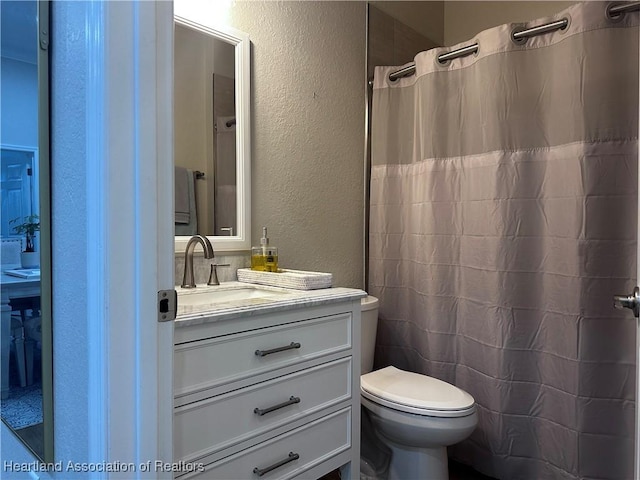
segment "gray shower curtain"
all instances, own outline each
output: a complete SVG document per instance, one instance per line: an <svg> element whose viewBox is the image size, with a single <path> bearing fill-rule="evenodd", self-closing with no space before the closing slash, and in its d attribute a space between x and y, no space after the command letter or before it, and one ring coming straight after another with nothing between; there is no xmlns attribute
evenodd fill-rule
<svg viewBox="0 0 640 480"><path fill-rule="evenodd" d="M478 53L440 66L435 57L445 49L430 50L416 55L416 75L391 82L387 75L399 67L379 67L375 71L372 123L369 292L381 299L375 366L389 365L434 376L461 387L476 398L480 423L469 439L448 450L452 456L486 474L505 479L631 479L633 472L635 362L635 323L630 313L612 309L612 295L632 291L635 281L637 205L638 68L638 12L608 20L603 2L591 2L574 6L554 17L528 23L529 27L566 17L571 22L565 30L533 37L521 46L510 41L513 25L505 25L482 32L472 40L480 45Z"/></svg>

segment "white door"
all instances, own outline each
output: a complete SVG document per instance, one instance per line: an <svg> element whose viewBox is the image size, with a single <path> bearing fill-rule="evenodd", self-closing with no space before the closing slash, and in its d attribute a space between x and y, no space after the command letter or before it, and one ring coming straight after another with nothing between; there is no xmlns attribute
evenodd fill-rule
<svg viewBox="0 0 640 480"><path fill-rule="evenodd" d="M104 157L106 216L106 239L109 255L105 301L108 307L109 341L110 347L107 351L108 389L110 396L106 406L111 413L108 417L106 455L108 462L130 462L137 466L136 478L174 478L170 469L157 468L160 463L169 464L173 461L172 435L173 401L173 321L159 321L159 291L174 289L173 174L173 6L171 2L101 2L103 26L105 30L104 68L107 115L97 106L97 112L105 120Z"/></svg>
<svg viewBox="0 0 640 480"><path fill-rule="evenodd" d="M51 107L52 294L53 320L54 462L62 462L64 472L73 467L134 465L134 471L83 473L81 478L172 479L169 469L155 467L172 463L172 372L173 322L158 322L158 291L174 289L172 72L173 68L173 6L171 2L52 2ZM37 460L2 423L0 461L22 462L24 466ZM15 477L66 478L72 474L39 472Z"/></svg>
<svg viewBox="0 0 640 480"><path fill-rule="evenodd" d="M172 462L173 322L159 322L158 291L174 289L172 70L173 66L173 6L171 2L53 2L52 13L55 48L53 53L52 172L53 249L54 389L59 408L54 410L56 460L116 465L134 465L130 471L89 475L93 478L173 478L170 470L155 467Z"/></svg>

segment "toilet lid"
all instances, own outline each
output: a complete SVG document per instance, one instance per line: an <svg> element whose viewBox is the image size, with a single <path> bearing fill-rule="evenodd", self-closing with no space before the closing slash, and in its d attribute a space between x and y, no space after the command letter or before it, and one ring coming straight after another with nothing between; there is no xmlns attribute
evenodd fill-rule
<svg viewBox="0 0 640 480"><path fill-rule="evenodd" d="M450 384L432 377L405 371L390 366L361 376L361 387L363 395L373 401L406 412L438 416L459 416L469 414L475 410L473 397L466 392Z"/></svg>

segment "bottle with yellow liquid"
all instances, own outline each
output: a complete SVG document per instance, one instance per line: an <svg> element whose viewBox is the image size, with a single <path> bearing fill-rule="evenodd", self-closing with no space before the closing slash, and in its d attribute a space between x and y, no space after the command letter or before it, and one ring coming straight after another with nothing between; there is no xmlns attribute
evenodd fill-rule
<svg viewBox="0 0 640 480"><path fill-rule="evenodd" d="M251 269L257 271L278 272L278 253L277 248L269 245L269 240L267 236L267 228L263 226L263 233L260 242L260 246L252 247L251 264Z"/></svg>

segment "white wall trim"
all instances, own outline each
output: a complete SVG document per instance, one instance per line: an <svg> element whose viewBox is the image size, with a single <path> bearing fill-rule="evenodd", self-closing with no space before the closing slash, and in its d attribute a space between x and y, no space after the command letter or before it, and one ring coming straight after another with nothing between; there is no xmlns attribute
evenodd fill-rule
<svg viewBox="0 0 640 480"><path fill-rule="evenodd" d="M107 222L109 271L106 304L109 311L109 411L114 413L109 418L108 455L111 462L131 462L137 465L158 461L171 462L172 371L161 371L172 353L172 323L159 324L157 320L157 291L162 288L173 287L173 257L167 246L172 239L173 228L166 219L171 219L172 190L160 190L159 185L166 185L173 175L172 134L171 124L172 84L166 77L168 63L172 62L172 8L160 2L107 2L107 55L105 73L108 84L109 111L106 116L109 151L105 160L110 181L106 198L109 215ZM171 473L152 470L146 473L138 469L134 478L171 478ZM162 43L164 50L159 49L159 38Z"/></svg>
<svg viewBox="0 0 640 480"><path fill-rule="evenodd" d="M88 461L98 462L107 457L107 441L109 417L108 399L108 390L106 382L108 367L107 361L109 348L107 332L108 313L105 307L105 296L107 288L108 264L104 259L106 243L106 221L107 215L105 202L106 178L106 167L103 158L107 156L105 149L105 128L103 114L106 109L106 88L105 79L100 70L105 63L104 26L104 5L98 2L87 5L86 71L96 73L86 77L86 160L93 168L86 167L86 219L87 299L87 317L92 319L87 331L88 348L88 411L93 412L97 421L88 421ZM55 307L53 321L55 336ZM54 426L56 417L54 408ZM54 451L57 446L54 439ZM106 478L103 474L97 478Z"/></svg>
<svg viewBox="0 0 640 480"><path fill-rule="evenodd" d="M175 287L174 234L174 181L173 72L174 68L173 51L174 33L173 2L154 2L156 21L156 91L157 113L156 118L157 170L157 199L158 221L157 288L171 290ZM157 374L158 378L158 419L159 417L157 454L159 459L169 461L173 460L173 358L174 324L171 322L159 325Z"/></svg>

